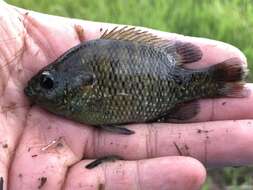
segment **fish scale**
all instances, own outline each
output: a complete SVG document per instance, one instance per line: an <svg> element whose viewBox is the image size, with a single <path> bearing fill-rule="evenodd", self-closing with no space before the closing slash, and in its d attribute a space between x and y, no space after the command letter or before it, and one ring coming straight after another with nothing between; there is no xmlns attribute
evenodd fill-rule
<svg viewBox="0 0 253 190"><path fill-rule="evenodd" d="M150 59L144 54L148 54L149 49L145 48L142 48L147 51L143 51L133 54L141 54L138 56L132 56L132 54L126 54L121 60L128 60L136 63L134 64L124 63L127 65L132 66L125 70L123 69L120 70L127 71L126 75L133 76L128 78L130 83L136 80L136 85L133 85L132 91L126 91L126 94L128 94L132 97L135 97L134 105L129 104L129 99L127 99L120 104L119 105L127 108L131 106L131 109L127 109L127 116L122 113L118 112L118 110L114 108L114 103L108 102L110 106L105 109L111 110L109 118L114 115L118 116L119 121L115 121L115 123L122 121L122 117L128 120L133 120L142 117L147 118L151 117L157 113L161 111L161 106L159 106L161 99L157 92L163 91L159 89L163 84L157 86L158 90L146 90L152 93L151 96L156 98L152 101L148 101L150 104L143 104L143 97L146 97L146 94L139 94L146 91L142 89L148 85L144 85L144 81L153 81L146 77L146 73L154 73L154 74L158 73L157 66L151 63L154 67L150 69L150 67L145 67L145 65L140 63ZM117 88L114 94L110 93L110 95L114 97L119 97L115 94L120 93L121 89L120 81L125 80L120 77L116 80L112 79L114 86L109 83L105 82L102 86L108 85L108 89L113 89ZM145 73L143 76L141 75L134 78L132 70L134 72L140 71ZM109 52L108 55L112 55L108 59L110 60L117 59L114 54ZM112 74L113 70L109 68L108 73L114 76L118 76L116 72ZM132 115L131 112L137 113L136 114L135 118L126 118ZM116 102L122 100L120 95L119 98L113 100ZM147 107L154 107L149 110L152 112L147 113ZM119 52L118 56L124 54L124 50L123 52ZM150 53L150 57L156 55L155 53ZM143 57L140 61L134 58L140 59L137 57ZM111 48L113 52L114 48L112 44ZM168 99L168 95L167 93L163 95L167 97ZM131 47L126 47L125 49L131 49ZM155 81L152 87L156 86ZM168 82L164 81L163 83L165 84ZM102 87L101 91L105 91ZM142 73L133 73L135 74L140 74ZM110 65L114 65L112 62ZM163 109L166 107L164 105ZM116 113L113 111L116 110ZM143 69L140 67L144 67ZM124 81L127 82L129 81Z"/></svg>
<svg viewBox="0 0 253 190"><path fill-rule="evenodd" d="M128 82L124 77L122 78L121 76L125 76L125 74L132 76L129 72L133 71L135 72L139 70L142 71L141 67L143 66L140 64L131 65L134 66L126 69L119 69L120 76L118 77L109 79L111 78L109 76L118 76L118 74L113 72L113 71L117 70L117 67L113 69L114 63L111 63L107 65L111 67L107 69L108 76L99 76L98 81L100 77L104 79L104 83L100 85L104 88L99 89L102 93L103 92L109 96L113 96L118 97L116 94L120 94L122 88L121 81L128 83ZM133 88L130 89L132 91L128 91L129 89L124 89L127 96L128 93L131 97L136 96L135 106L134 107L130 108L134 110L129 110L127 115L132 115L129 113L134 112L139 113L143 113L142 109L151 105L142 105L143 100L142 102L141 98L137 98L139 97L145 97L143 96L139 96L139 94L145 85L144 86L143 78L142 76L138 76L134 78L136 79L132 79L132 77L128 77L128 80L131 81L136 80L136 85L133 85ZM119 98L112 101L108 102L109 106L104 109L106 109L111 110L110 115L121 115L118 120L122 120L122 117L127 117L122 113L118 113L116 114L112 112L115 110L118 112L118 109L115 109L113 102L117 102L122 100L125 100L120 95ZM134 58L139 56L135 56L131 57L131 54L127 53L128 54L124 55L122 59L127 60L135 61ZM111 60L115 60L118 61L114 54L109 52L108 55L111 55L111 57L107 59ZM117 104L122 107L125 104L128 106L129 98L128 100L127 98L126 103L124 101L120 104L121 103ZM122 50L124 51L123 52L119 52L120 56L124 54L125 50L129 49L131 48L126 48ZM156 92L157 91L152 91L154 92L154 96L157 97ZM146 67L144 67L144 72L146 73L147 72ZM112 46L112 48L111 46L112 51L116 48ZM93 69L96 70L97 65L94 64L95 68ZM128 71L128 73L124 73L124 71ZM111 91L105 90L107 89L111 89ZM144 78L146 78L145 76L144 74ZM127 62L126 65L128 65ZM144 55L139 55L142 56Z"/></svg>

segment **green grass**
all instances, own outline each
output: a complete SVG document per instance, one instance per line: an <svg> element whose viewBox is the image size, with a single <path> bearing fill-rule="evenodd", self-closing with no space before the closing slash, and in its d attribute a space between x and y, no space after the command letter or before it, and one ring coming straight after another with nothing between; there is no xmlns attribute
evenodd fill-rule
<svg viewBox="0 0 253 190"><path fill-rule="evenodd" d="M87 0L8 0L6 1L18 6L33 10L51 14L97 21L136 25L144 26L166 31L180 33L186 35L205 37L223 41L231 44L242 50L247 56L250 69L253 71L253 37L253 2L249 0L163 0L99 0L95 1ZM210 172L213 177L208 179L207 184L202 188L206 190L212 189L212 185L216 183L220 185L234 185L235 189L242 184L252 184L252 173L249 178L250 169L246 168L234 169L229 168L221 171ZM250 72L249 81L253 81L253 72ZM221 179L216 179L219 174Z"/></svg>

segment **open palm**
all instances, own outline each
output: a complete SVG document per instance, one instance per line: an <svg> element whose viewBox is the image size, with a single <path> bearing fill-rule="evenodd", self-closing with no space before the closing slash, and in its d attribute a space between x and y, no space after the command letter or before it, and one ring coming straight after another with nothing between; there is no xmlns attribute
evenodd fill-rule
<svg viewBox="0 0 253 190"><path fill-rule="evenodd" d="M4 188L13 189L92 189L199 189L205 178L205 170L200 161L206 166L234 166L251 164L253 160L253 152L250 147L253 142L253 112L252 108L253 98L252 94L242 99L229 99L201 100L201 111L191 124L145 124L133 125L127 127L137 132L133 135L127 136L108 133L64 119L44 111L36 106L30 106L23 93L23 89L29 79L40 69L51 62L68 49L84 40L98 38L105 29L113 28L113 25L83 21L45 15L16 8L1 2L0 39L0 109L0 145L0 183L4 183ZM220 42L160 32L152 31L158 35L166 38L192 42L200 47L203 52L203 57L200 62L192 64L193 67L202 67L221 62L232 57L238 57L243 63L247 62L241 52L232 46ZM106 163L91 170L85 169L85 164L91 161L87 159L113 154L121 156L127 161L119 161L112 163ZM247 88L251 91L252 85L248 83Z"/></svg>

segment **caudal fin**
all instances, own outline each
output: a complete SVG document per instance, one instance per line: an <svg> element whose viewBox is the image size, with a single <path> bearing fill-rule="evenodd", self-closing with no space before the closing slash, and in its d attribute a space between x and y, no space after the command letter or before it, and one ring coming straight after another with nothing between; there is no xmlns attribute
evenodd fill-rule
<svg viewBox="0 0 253 190"><path fill-rule="evenodd" d="M241 60L237 58L232 58L220 63L215 65L210 68L211 69L212 77L217 83L218 81L219 87L218 92L220 96L235 97L245 97L245 92L244 88L245 80L248 71L243 63L241 63Z"/></svg>

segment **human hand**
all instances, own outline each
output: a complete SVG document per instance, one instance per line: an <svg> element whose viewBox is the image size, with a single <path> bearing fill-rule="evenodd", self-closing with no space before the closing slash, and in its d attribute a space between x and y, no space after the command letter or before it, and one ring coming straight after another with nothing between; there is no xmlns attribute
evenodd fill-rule
<svg viewBox="0 0 253 190"><path fill-rule="evenodd" d="M201 163L208 167L243 165L251 164L253 160L253 151L249 148L253 141L253 120L253 112L249 106L253 100L252 94L242 99L230 99L226 98L211 100L201 100L201 111L191 124L138 124L127 127L137 132L133 135L125 136L104 132L59 117L42 110L36 106L28 107L29 103L23 93L23 89L27 82L38 70L51 62L61 54L81 41L97 38L107 29L111 29L115 25L69 19L41 14L12 7L1 1L0 40L0 104L1 108L0 117L0 141L1 145L0 154L0 175L3 179L5 189L8 181L8 189L128 189L199 189L205 178L205 170ZM246 60L242 53L232 46L220 42L197 38L187 37L176 34L166 33L152 30L156 34L165 38L192 42L200 47L203 52L203 58L191 67L203 67L220 62L236 56L246 64ZM85 166L91 159L112 154L121 156L127 160L113 163L105 163L91 170L86 169ZM253 86L249 83L247 87L251 91Z"/></svg>

